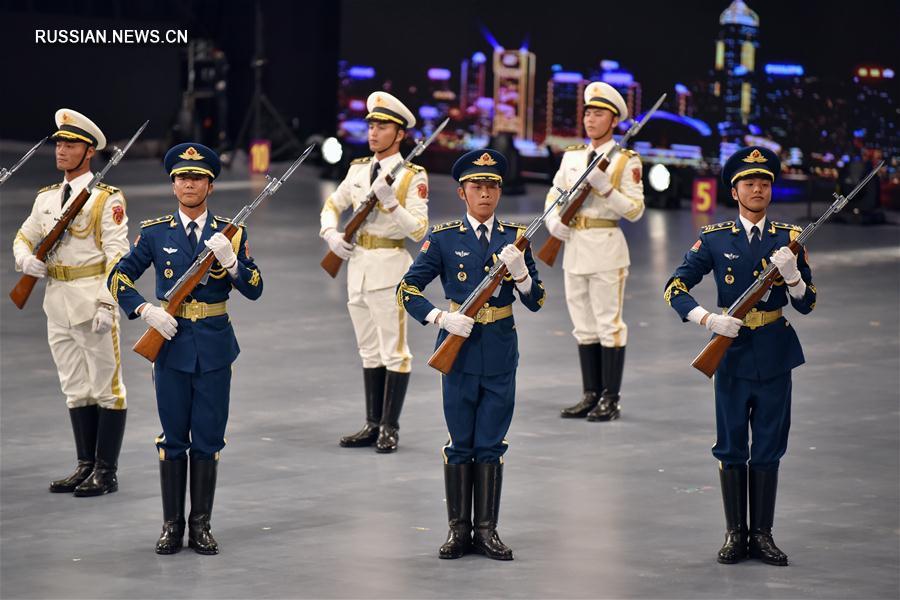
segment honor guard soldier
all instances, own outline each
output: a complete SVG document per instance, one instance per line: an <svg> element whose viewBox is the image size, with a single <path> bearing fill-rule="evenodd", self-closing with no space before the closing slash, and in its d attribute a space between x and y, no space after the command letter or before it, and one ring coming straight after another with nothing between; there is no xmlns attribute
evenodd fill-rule
<svg viewBox="0 0 900 600"><path fill-rule="evenodd" d="M190 472L189 545L199 554L218 554L218 546L209 529L220 452L225 445L224 437L228 415L232 366L240 351L225 304L233 287L252 301L260 297L263 287L260 272L250 256L247 232L242 225L231 241L218 230L226 227L230 220L209 214L207 203L222 165L216 152L198 143L183 143L170 149L163 160L179 204L176 213L143 222L134 248L111 270L108 288L130 320L139 317L167 340L153 365L158 411L163 431L157 439L164 518L163 530L155 548L158 554L171 554L181 550L185 525L184 511L187 476ZM197 286L173 318L166 310L165 294L207 246L215 255L207 283ZM156 295L162 305L147 302L133 285L152 263L156 272Z"/></svg>
<svg viewBox="0 0 900 600"><path fill-rule="evenodd" d="M451 333L466 338L450 373L442 377L443 409L451 440L443 449L446 500L450 530L445 544L439 549L440 558L455 559L472 550L497 560L513 560L512 551L498 538L497 527L502 481L502 458L507 448L505 437L513 415L518 348L512 308L516 290L522 302L531 312L541 309L545 296L530 249L523 253L513 245L527 227L500 220L495 215L508 160L500 153L491 149L468 152L453 165L452 175L459 183L458 194L468 207L464 219L435 226L397 289L397 301L419 322L440 327L436 347ZM503 261L510 272L492 298L473 319L457 311L497 259ZM421 292L435 277L440 277L446 298L450 301L449 310L439 310ZM474 536L471 516L474 487Z"/></svg>
<svg viewBox="0 0 900 600"><path fill-rule="evenodd" d="M628 330L622 317L625 285L629 270L630 260L626 239L619 226L619 220L637 221L644 213L644 203L641 160L634 151L624 150L614 155L606 171L595 169L586 179L592 190L572 222L562 223L558 212L554 211L546 218L549 234L565 242L563 262L566 302L574 326L573 334L577 342L583 383L583 397L578 403L561 411L562 418L585 418L590 421L607 421L617 419L620 414L619 402ZM556 199L556 188L569 189L597 154L609 152L614 147L613 133L618 123L628 118L628 109L621 95L606 82L594 82L586 87L584 95L585 104L583 122L590 144L569 147L553 180L553 188L547 195L547 206Z"/></svg>
<svg viewBox="0 0 900 600"><path fill-rule="evenodd" d="M77 466L72 475L50 483L50 492L72 493L76 496L94 496L118 491L117 464L126 422L126 391L121 371L118 324L114 298L105 286L107 270L129 249L125 197L119 189L100 182L94 187L89 198L45 263L36 258L33 252L67 208L92 180L91 159L106 146L105 136L94 122L74 110L64 108L57 111L55 117L57 129L51 138L56 141L56 167L65 173L63 182L40 189L30 215L21 225L13 245L17 271L39 278L48 278L43 306L47 319L48 340L70 416L76 445Z"/></svg>
<svg viewBox="0 0 900 600"><path fill-rule="evenodd" d="M398 99L388 93L377 91L367 98L368 144L374 156L354 160L345 179L327 199L321 212L321 235L334 253L348 262L347 274L348 306L363 367L366 413L366 423L359 432L341 438L340 445L344 447L363 447L375 445L377 453L390 453L397 450L399 435L399 420L409 380L412 356L408 348L406 314L396 305L394 290L413 260L405 248L405 237L419 242L426 234L428 225L428 183L425 169L408 163L392 186L384 178L401 159L400 146L408 129L416 124L415 117ZM356 210L365 200L372 190L380 201L357 235L356 244L345 242L338 228L341 213L348 209Z"/></svg>
<svg viewBox="0 0 900 600"><path fill-rule="evenodd" d="M714 375L717 439L712 451L718 462L727 529L725 544L718 553L719 563L734 563L748 556L776 565L788 565L787 556L774 544L772 533L779 463L787 448L791 402L791 370L805 361L796 332L781 312L789 301L798 312L806 315L815 307L816 293L805 251L797 258L787 245L800 234L801 227L767 220L766 210L771 201L773 183L781 169L778 157L767 148L747 147L730 156L723 169L721 177L739 206L739 219L703 227L693 245L666 285L664 298L684 321L693 321L718 335L735 338ZM742 322L724 313L767 267L767 260L776 266L781 276ZM718 292L719 312L708 312L688 292L712 270ZM747 529L748 459L750 522Z"/></svg>

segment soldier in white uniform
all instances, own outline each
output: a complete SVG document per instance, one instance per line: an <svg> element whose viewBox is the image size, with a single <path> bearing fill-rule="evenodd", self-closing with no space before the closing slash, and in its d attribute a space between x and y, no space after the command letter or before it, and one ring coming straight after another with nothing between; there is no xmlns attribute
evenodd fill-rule
<svg viewBox="0 0 900 600"><path fill-rule="evenodd" d="M43 306L47 319L48 341L69 411L74 434L78 464L72 475L50 483L50 492L73 493L77 496L94 496L118 491L116 468L124 432L126 412L126 391L121 371L118 323L116 304L105 284L108 271L129 249L125 198L119 189L101 183L94 187L92 194L45 263L32 254L39 241L53 228L69 202L73 201L92 179L91 158L106 145L105 137L97 125L79 112L61 108L55 115L57 130L52 138L56 143L56 167L65 173L64 181L39 190L30 214L17 233L13 246L17 270L38 278L48 278Z"/></svg>
<svg viewBox="0 0 900 600"><path fill-rule="evenodd" d="M348 306L363 366L367 424L358 432L341 438L340 445L346 447L376 446L377 453L396 452L398 442L399 419L408 385L412 356L408 348L406 313L396 302L395 289L413 261L405 247L405 237L420 242L428 230L428 184L425 169L406 163L391 186L384 178L401 159L400 146L408 128L415 125L415 117L398 99L388 93L377 91L367 98L368 143L375 156L354 160L345 179L327 199L320 215L321 227L320 234L333 252L348 262ZM345 242L339 227L340 214L347 209L355 210L364 202L371 189L380 201L357 235L355 244Z"/></svg>
<svg viewBox="0 0 900 600"><path fill-rule="evenodd" d="M619 226L619 220L638 221L644 212L641 159L632 150L615 154L606 170L595 169L587 179L592 191L572 221L567 224L562 223L558 212L554 211L546 220L550 234L565 242L563 265L567 306L574 326L573 334L578 344L583 386L583 398L576 404L561 411L562 418L586 418L590 421L607 421L620 417L619 396L627 337L627 327L622 317L624 290L630 262L626 240ZM553 180L553 187L546 198L548 204L558 196L555 188L569 189L598 152L607 153L614 145L613 132L619 122L628 118L628 109L621 95L611 85L594 81L585 88L584 126L591 143L571 147L564 153L560 167Z"/></svg>

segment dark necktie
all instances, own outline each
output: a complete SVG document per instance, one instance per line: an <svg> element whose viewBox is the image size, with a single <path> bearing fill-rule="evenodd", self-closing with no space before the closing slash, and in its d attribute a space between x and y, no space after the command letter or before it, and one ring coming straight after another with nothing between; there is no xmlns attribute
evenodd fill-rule
<svg viewBox="0 0 900 600"><path fill-rule="evenodd" d="M381 167L380 162L375 162L373 166L372 171L370 178L370 185L374 182L378 175Z"/></svg>
<svg viewBox="0 0 900 600"><path fill-rule="evenodd" d="M72 190L70 184L66 183L63 188L61 207L64 207L66 203L70 197Z"/></svg>
<svg viewBox="0 0 900 600"><path fill-rule="evenodd" d="M750 246L751 252L755 258L758 253L760 245L760 230L758 226L754 225L751 229L751 233Z"/></svg>
<svg viewBox="0 0 900 600"><path fill-rule="evenodd" d="M487 226L483 223L478 226L477 230L479 233L479 239L483 253L486 253L488 249L489 243L487 236Z"/></svg>
<svg viewBox="0 0 900 600"><path fill-rule="evenodd" d="M586 166L589 166L596 156L596 151L592 150L589 154L587 159Z"/></svg>
<svg viewBox="0 0 900 600"><path fill-rule="evenodd" d="M195 251L197 247L197 242L196 231L198 226L195 221L191 221L188 225L188 239L191 246L192 251Z"/></svg>

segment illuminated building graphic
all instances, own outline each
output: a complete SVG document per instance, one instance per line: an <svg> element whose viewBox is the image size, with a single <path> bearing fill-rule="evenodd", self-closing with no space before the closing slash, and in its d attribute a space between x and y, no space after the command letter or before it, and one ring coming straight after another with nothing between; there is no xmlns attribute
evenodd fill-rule
<svg viewBox="0 0 900 600"><path fill-rule="evenodd" d="M475 104L477 99L485 96L486 86L486 64L487 58L483 52L478 51L474 53L470 59L465 59L461 62L460 79L460 108L465 111Z"/></svg>
<svg viewBox="0 0 900 600"><path fill-rule="evenodd" d="M545 137L544 143L548 145L563 146L575 143L584 137L583 130L584 90L586 83L581 73L557 71L547 83L547 97Z"/></svg>
<svg viewBox="0 0 900 600"><path fill-rule="evenodd" d="M676 98L677 114L681 116L693 116L694 109L692 101L692 93L686 86L680 83L675 84Z"/></svg>
<svg viewBox="0 0 900 600"><path fill-rule="evenodd" d="M493 58L494 100L494 118L492 131L494 135L504 132L511 132L518 138L524 140L533 140L533 115L535 75L535 55L524 48L516 50L507 50L500 47L495 47Z"/></svg>
<svg viewBox="0 0 900 600"><path fill-rule="evenodd" d="M720 16L721 29L716 43L715 62L716 81L714 85L714 94L722 99L724 118L729 123L746 125L749 121L757 118L759 114L755 70L756 54L758 46L759 16L742 0L734 0L731 4Z"/></svg>

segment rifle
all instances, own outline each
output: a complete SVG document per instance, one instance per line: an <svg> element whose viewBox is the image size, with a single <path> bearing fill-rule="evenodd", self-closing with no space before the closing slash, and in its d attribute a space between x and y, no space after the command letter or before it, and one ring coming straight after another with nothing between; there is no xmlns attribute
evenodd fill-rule
<svg viewBox="0 0 900 600"><path fill-rule="evenodd" d="M502 281L508 271L504 262L497 260L478 285L460 306L458 311L474 319L481 308L488 301ZM531 222L523 235L516 239L514 246L524 253L528 247L531 239L545 221L550 212L568 201L573 193L586 179L591 172L606 155L598 153L572 187L568 190L556 188L559 194L554 202L540 215ZM466 338L449 333L437 350L433 353L428 362L430 366L445 374L449 373Z"/></svg>
<svg viewBox="0 0 900 600"><path fill-rule="evenodd" d="M370 190L365 200L353 213L344 230L344 240L349 243L358 230L366 220L379 201L374 192ZM389 173L385 175L385 180L388 185L393 185L402 167L424 152L426 148L430 145L449 122L447 117L424 142L418 140L415 146L405 159L394 166ZM330 250L319 264L332 278L336 277L344 260Z"/></svg>
<svg viewBox="0 0 900 600"><path fill-rule="evenodd" d="M666 97L665 92L639 122L635 122L621 139L605 155L596 168L606 171L615 153L620 152L629 141L639 132L649 119L659 108ZM585 185L574 198L561 209L560 221L568 226L590 194L592 189L589 185ZM563 242L554 236L550 235L535 255L549 266L553 266Z"/></svg>
<svg viewBox="0 0 900 600"><path fill-rule="evenodd" d="M727 315L743 320L746 315L762 298L770 288L779 275L777 268L772 264L768 264L755 280L728 309ZM826 212L816 221L803 229L797 238L789 243L789 247L795 255L799 253L805 241L813 235L819 226L834 214L840 211L875 175L885 165L883 160L845 197L837 193L833 193L835 200ZM692 366L709 377L713 376L726 352L735 339L714 334L712 338L692 362Z"/></svg>
<svg viewBox="0 0 900 600"><path fill-rule="evenodd" d="M185 273L180 276L164 296L168 303L166 311L174 317L180 307L197 286L207 284L210 268L216 256L208 247L203 249ZM267 185L250 205L245 205L221 232L230 241L246 220L265 198L272 196L308 156L316 145L312 143L294 162L279 179L273 179L267 174ZM132 350L154 363L166 339L155 329L149 326L147 330L135 344Z"/></svg>
<svg viewBox="0 0 900 600"><path fill-rule="evenodd" d="M48 138L50 136L46 136L25 153L10 169L0 168L0 185L6 182L9 177L19 169L36 151Z"/></svg>
<svg viewBox="0 0 900 600"><path fill-rule="evenodd" d="M88 200L95 186L100 183L108 171L119 163L131 146L150 122L146 121L130 139L123 149L117 148L111 159L100 172L96 173L90 182L70 203L51 231L39 242L33 255L44 263L47 257L61 241L63 235ZM16 306L20 309L24 307L37 281L36 277L23 274L9 295ZM13 169L18 168L18 163Z"/></svg>

